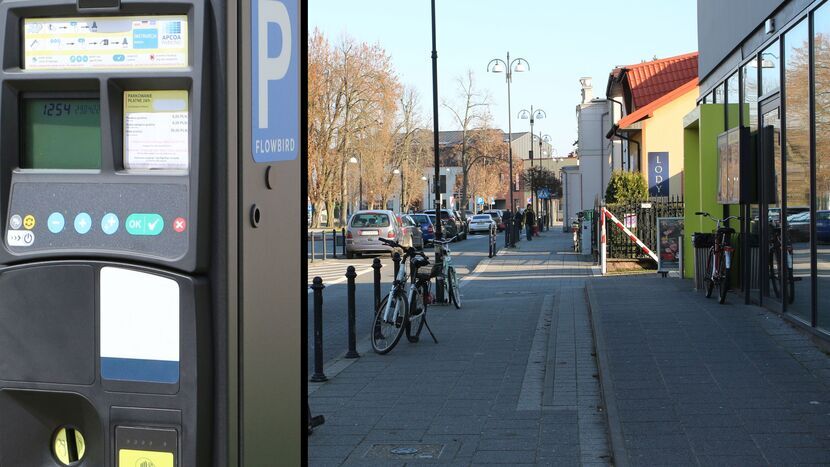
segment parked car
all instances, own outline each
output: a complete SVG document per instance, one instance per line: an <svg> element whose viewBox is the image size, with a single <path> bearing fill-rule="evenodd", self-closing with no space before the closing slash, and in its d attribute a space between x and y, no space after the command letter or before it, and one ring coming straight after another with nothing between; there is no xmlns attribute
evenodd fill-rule
<svg viewBox="0 0 830 467"><path fill-rule="evenodd" d="M496 223L498 231L501 232L505 230L505 225L501 211L497 210L492 210L484 212L490 216Z"/></svg>
<svg viewBox="0 0 830 467"><path fill-rule="evenodd" d="M446 209L441 209L441 219L444 239L456 236L456 240L463 240L466 236L466 230L463 221L455 215L453 211ZM424 213L435 215L435 209L430 210L425 210Z"/></svg>
<svg viewBox="0 0 830 467"><path fill-rule="evenodd" d="M419 250L422 250L424 246L424 242L422 230L420 224L413 219L410 215L401 215L401 223L404 234L404 239L409 241L401 244L411 246Z"/></svg>
<svg viewBox="0 0 830 467"><path fill-rule="evenodd" d="M816 217L816 243L830 243L830 210L818 210Z"/></svg>
<svg viewBox="0 0 830 467"><path fill-rule="evenodd" d="M789 237L791 242L808 242L810 237L810 222L811 218L809 210L808 211L790 215L787 218L787 223L789 231Z"/></svg>
<svg viewBox="0 0 830 467"><path fill-rule="evenodd" d="M435 237L435 229L433 221L434 217L426 214L417 213L408 215L413 221L420 225L421 229L423 242L425 246L431 244Z"/></svg>
<svg viewBox="0 0 830 467"><path fill-rule="evenodd" d="M388 210L362 210L354 213L348 223L346 238L346 257L350 259L356 254L383 252L392 252L392 248L380 242L377 238L382 237L404 244L409 240L404 238L403 230L395 214Z"/></svg>
<svg viewBox="0 0 830 467"><path fill-rule="evenodd" d="M470 228L470 232L473 233L480 232L489 233L492 227L493 227L497 224L489 214L478 214L471 217Z"/></svg>

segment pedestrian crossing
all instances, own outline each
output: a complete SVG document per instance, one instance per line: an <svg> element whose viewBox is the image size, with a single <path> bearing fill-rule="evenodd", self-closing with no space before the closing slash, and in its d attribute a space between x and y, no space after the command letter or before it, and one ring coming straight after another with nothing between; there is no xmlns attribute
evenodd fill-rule
<svg viewBox="0 0 830 467"><path fill-rule="evenodd" d="M359 258L361 259L343 260L333 260L308 262L308 282L311 286L314 277L318 276L322 278L324 285L332 285L346 282L345 274L347 269L350 265L354 266L358 275L364 274L372 270L371 266L374 258Z"/></svg>

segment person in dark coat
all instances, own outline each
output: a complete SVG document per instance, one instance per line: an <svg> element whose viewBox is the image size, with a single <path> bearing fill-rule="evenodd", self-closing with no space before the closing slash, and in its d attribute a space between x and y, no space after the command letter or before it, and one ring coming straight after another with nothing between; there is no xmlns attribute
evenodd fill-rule
<svg viewBox="0 0 830 467"><path fill-rule="evenodd" d="M524 215L527 240L530 241L532 240L533 228L535 224L536 220L535 218L535 214L530 203L529 203L525 211Z"/></svg>
<svg viewBox="0 0 830 467"><path fill-rule="evenodd" d="M512 224L512 214L510 210L505 210L504 213L503 221L506 227L505 230L505 247L508 247L510 244L510 239Z"/></svg>

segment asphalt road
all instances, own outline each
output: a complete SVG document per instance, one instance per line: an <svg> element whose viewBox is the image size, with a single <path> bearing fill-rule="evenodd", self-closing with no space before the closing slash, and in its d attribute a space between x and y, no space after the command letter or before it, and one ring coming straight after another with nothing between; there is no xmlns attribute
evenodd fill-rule
<svg viewBox="0 0 830 467"><path fill-rule="evenodd" d="M347 295L345 273L349 265L355 266L358 276L356 280L356 326L358 342L368 337L373 317L373 272L371 265L374 258L380 258L382 262L381 277L382 282L381 295L388 293L393 274L393 266L390 255L368 255L364 257L347 260L343 258L309 262L308 279L310 285L315 276L321 276L326 286L323 292L323 358L324 362L341 357L348 349ZM468 240L451 244L454 265L461 278L470 273L480 261L488 257L488 241L486 235L470 235ZM312 293L309 291L308 320L308 370L310 376L314 368L314 330ZM447 310L444 306L436 305L436 309ZM427 248L428 256L432 256L431 248ZM433 329L437 334L441 330ZM503 236L498 238L503 243Z"/></svg>

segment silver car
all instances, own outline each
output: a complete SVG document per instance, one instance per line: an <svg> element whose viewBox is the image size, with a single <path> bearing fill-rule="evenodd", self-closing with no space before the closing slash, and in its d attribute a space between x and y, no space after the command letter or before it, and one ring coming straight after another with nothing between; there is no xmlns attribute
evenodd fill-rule
<svg viewBox="0 0 830 467"><path fill-rule="evenodd" d="M477 214L472 217L470 221L469 228L470 233L478 232L482 232L489 233L491 228L496 226L496 223L490 215L491 214Z"/></svg>
<svg viewBox="0 0 830 467"><path fill-rule="evenodd" d="M391 252L392 248L382 243L377 239L381 237L392 240L405 245L409 237L405 241L402 228L397 216L390 210L363 210L355 212L349 220L346 237L346 255L350 260L355 254L385 252Z"/></svg>

